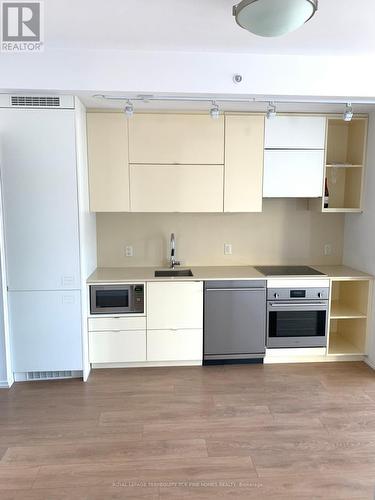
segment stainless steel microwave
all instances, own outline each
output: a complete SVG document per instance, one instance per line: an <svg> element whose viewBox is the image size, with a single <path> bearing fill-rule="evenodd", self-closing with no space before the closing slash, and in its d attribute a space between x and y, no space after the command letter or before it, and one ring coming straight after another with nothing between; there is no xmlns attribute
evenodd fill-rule
<svg viewBox="0 0 375 500"><path fill-rule="evenodd" d="M90 285L90 311L92 315L101 314L139 314L144 313L144 284L128 284L124 285Z"/></svg>

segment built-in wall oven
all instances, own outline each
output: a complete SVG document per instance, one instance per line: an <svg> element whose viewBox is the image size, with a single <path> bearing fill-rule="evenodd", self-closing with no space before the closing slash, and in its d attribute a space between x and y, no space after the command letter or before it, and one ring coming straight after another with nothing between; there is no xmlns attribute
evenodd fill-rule
<svg viewBox="0 0 375 500"><path fill-rule="evenodd" d="M90 310L91 314L140 314L144 313L144 284L123 284L119 285L90 285Z"/></svg>
<svg viewBox="0 0 375 500"><path fill-rule="evenodd" d="M325 347L327 343L327 330L329 303L329 280L289 280L269 280L267 292L267 348L316 347Z"/></svg>

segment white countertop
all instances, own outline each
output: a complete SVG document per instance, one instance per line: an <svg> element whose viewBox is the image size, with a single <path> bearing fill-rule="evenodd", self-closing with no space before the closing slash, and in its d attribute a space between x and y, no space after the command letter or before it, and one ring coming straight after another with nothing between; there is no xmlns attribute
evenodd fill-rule
<svg viewBox="0 0 375 500"><path fill-rule="evenodd" d="M189 267L193 273L193 277L159 277L155 278L154 273L156 269L162 269L156 266L154 267L135 267L113 268L97 268L87 280L87 284L102 283L112 284L126 282L161 281L196 281L219 280L256 280L269 278L258 272L253 266L209 266ZM314 266L314 268L324 273L328 278L335 279L366 279L373 278L373 276L351 268L342 265L326 266ZM297 279L299 278L306 279L307 276L287 276L289 278ZM313 276L308 276L309 279L315 279L325 277L315 275ZM272 276L275 278L286 278L286 276Z"/></svg>

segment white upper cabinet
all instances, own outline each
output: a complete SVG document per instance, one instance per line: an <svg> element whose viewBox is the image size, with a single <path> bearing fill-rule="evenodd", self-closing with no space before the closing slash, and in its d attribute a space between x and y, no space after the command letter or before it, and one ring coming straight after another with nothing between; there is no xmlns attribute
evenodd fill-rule
<svg viewBox="0 0 375 500"><path fill-rule="evenodd" d="M90 211L95 212L129 212L129 179L128 156L128 131L127 120L123 113L113 113L89 112L87 118L89 177L90 199Z"/></svg>
<svg viewBox="0 0 375 500"><path fill-rule="evenodd" d="M131 202L131 212L223 212L223 165L130 165Z"/></svg>
<svg viewBox="0 0 375 500"><path fill-rule="evenodd" d="M278 116L274 118L266 120L265 131L265 149L325 149L326 125L326 118L313 116Z"/></svg>
<svg viewBox="0 0 375 500"><path fill-rule="evenodd" d="M262 212L263 163L264 131L264 117L251 115L225 115L225 166L224 199L224 212Z"/></svg>
<svg viewBox="0 0 375 500"><path fill-rule="evenodd" d="M264 158L264 174L263 197L302 198L322 197L324 168L324 150L266 150Z"/></svg>
<svg viewBox="0 0 375 500"><path fill-rule="evenodd" d="M196 114L135 114L129 121L129 163L138 164L224 164L224 117L220 116L218 120L213 120L208 114L202 115Z"/></svg>

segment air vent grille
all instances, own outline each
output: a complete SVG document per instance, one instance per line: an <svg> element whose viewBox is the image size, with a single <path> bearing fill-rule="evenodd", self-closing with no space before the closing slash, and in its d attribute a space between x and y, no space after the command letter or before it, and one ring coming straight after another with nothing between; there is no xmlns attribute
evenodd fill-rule
<svg viewBox="0 0 375 500"><path fill-rule="evenodd" d="M72 375L72 371L36 371L34 372L27 372L27 380L44 380L59 379L72 378L73 374Z"/></svg>
<svg viewBox="0 0 375 500"><path fill-rule="evenodd" d="M60 107L60 97L46 96L20 96L11 96L11 106L14 107L54 107L52 108Z"/></svg>

